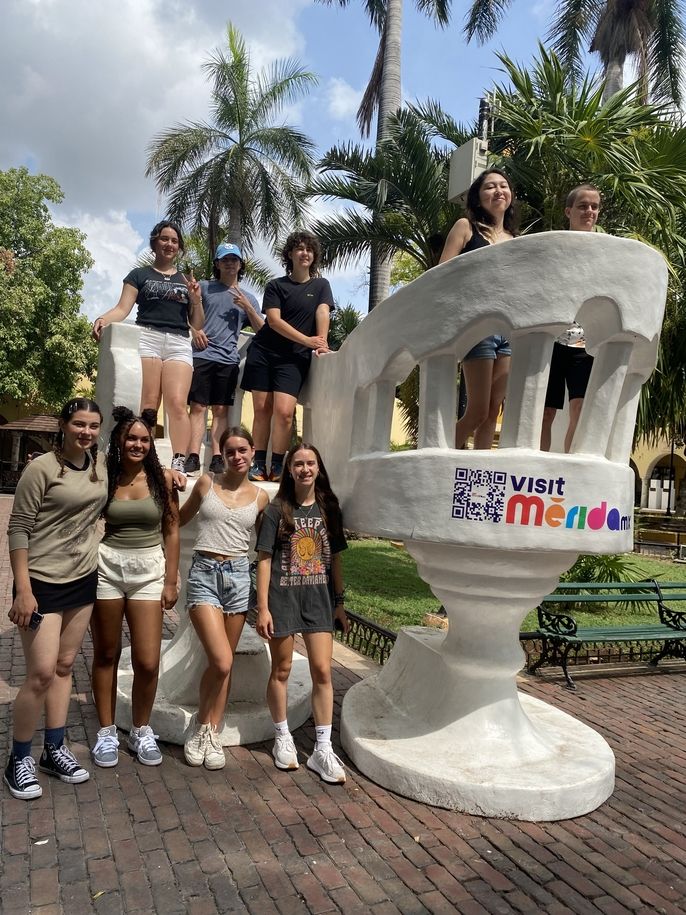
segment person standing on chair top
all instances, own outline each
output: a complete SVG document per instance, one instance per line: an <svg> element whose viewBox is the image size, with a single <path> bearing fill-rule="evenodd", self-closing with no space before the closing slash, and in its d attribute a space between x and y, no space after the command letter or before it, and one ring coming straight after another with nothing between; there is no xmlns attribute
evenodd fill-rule
<svg viewBox="0 0 686 915"><path fill-rule="evenodd" d="M213 266L214 280L199 282L205 319L204 327L199 330L191 329L193 349L193 378L189 394L191 429L190 452L185 464L187 473L194 473L200 470L199 453L205 430L205 418L208 405L212 407L212 425L211 432L212 458L209 469L211 473L222 474L224 467L219 442L227 426L229 406L233 405L239 370L238 338L242 329L249 323L257 333L265 323L254 295L242 290L239 285L245 271L245 264L241 250L236 244L222 243L216 249Z"/></svg>
<svg viewBox="0 0 686 915"><path fill-rule="evenodd" d="M280 480L285 454L289 447L294 413L299 393L308 375L312 356L330 352L327 340L331 313L334 308L332 292L327 280L319 276L320 243L315 236L303 231L289 235L282 252L282 260L287 272L285 276L271 281L266 288L263 300L263 309L267 321L250 345L241 384L242 389L252 392L254 412L253 436L256 450L254 463L249 476L251 480ZM267 474L266 457L273 419L271 473Z"/></svg>

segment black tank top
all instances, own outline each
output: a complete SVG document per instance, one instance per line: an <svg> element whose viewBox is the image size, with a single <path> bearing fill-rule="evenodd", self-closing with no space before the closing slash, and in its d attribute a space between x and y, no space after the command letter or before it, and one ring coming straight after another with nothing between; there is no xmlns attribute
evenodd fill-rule
<svg viewBox="0 0 686 915"><path fill-rule="evenodd" d="M470 223L472 230L472 237L460 253L463 254L483 247L490 246L488 240L480 233L475 225Z"/></svg>

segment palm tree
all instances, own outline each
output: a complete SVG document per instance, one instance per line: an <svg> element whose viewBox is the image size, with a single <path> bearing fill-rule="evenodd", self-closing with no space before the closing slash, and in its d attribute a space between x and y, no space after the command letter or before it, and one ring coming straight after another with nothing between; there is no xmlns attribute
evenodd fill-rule
<svg viewBox="0 0 686 915"><path fill-rule="evenodd" d="M187 122L164 131L153 139L150 145L146 174L154 177L159 191L168 195L168 216L207 233L209 251L214 251L224 224L228 238L250 248L258 234L274 243L287 226L301 223L306 211L302 189L311 176L314 145L308 137L292 127L275 123L275 119L285 106L303 96L317 79L291 59L276 62L271 68L256 73L251 66L250 56L239 32L230 23L227 27L227 50L217 49L203 67L212 83L211 122Z"/></svg>
<svg viewBox="0 0 686 915"><path fill-rule="evenodd" d="M365 10L371 22L380 32L379 47L368 85L358 111L358 122L362 136L369 136L373 119L377 115L377 128L376 137L377 147L388 135L390 117L401 107L401 64L402 0L364 0ZM388 295L392 262L373 244L370 251L370 278L369 311ZM443 28L449 21L450 0L416 0L418 8L426 12ZM383 208L386 189L383 181L378 184L375 208ZM351 0L320 0L328 5L348 6Z"/></svg>
<svg viewBox="0 0 686 915"><path fill-rule="evenodd" d="M644 102L650 96L654 101L671 102L678 108L682 99L684 64L684 3L679 0L562 0L551 24L548 37L571 81L576 83L581 77L584 48L600 55L605 79L605 99L622 88L624 64L628 58L636 65L640 96ZM475 37L481 43L492 37L512 0L474 0L469 12L465 29L468 41Z"/></svg>

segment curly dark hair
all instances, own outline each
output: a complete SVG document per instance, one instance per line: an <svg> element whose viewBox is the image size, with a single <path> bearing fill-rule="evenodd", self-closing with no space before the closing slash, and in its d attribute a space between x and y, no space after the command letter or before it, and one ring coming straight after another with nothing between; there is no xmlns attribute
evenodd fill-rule
<svg viewBox="0 0 686 915"><path fill-rule="evenodd" d="M290 536L294 530L293 512L298 506L295 496L295 482L290 470L295 455L302 450L310 450L315 454L319 468L319 473L315 480L315 498L327 530L332 537L339 537L343 535L343 525L342 514L339 502L331 487L329 477L320 453L312 443L302 442L290 448L284 460L283 470L276 498L278 500L281 512L279 531L282 536Z"/></svg>
<svg viewBox="0 0 686 915"><path fill-rule="evenodd" d="M506 180L512 196L511 202L504 214L503 223L503 228L514 236L519 234L519 217L516 202L516 195L509 176L503 171L497 168L488 168L477 177L468 190L466 207L469 220L476 227L486 229L487 234L493 225L493 217L481 206L480 197L480 190L487 176L494 174L501 176Z"/></svg>
<svg viewBox="0 0 686 915"><path fill-rule="evenodd" d="M312 264L310 267L310 277L314 277L319 275L319 265L321 257L321 246L318 238L310 232L304 231L297 231L289 235L281 252L281 260L289 276L293 271L293 262L290 255L293 249L302 244L306 245L312 251L314 256Z"/></svg>
<svg viewBox="0 0 686 915"><path fill-rule="evenodd" d="M121 441L134 423L140 422L147 428L151 435L150 449L143 461L143 465L150 494L162 511L163 520L171 521L173 517L172 508L166 482L164 470L161 465L154 444L154 431L157 419L156 411L152 409L145 409L140 416L136 416L129 408L122 406L113 407L112 415L115 425L110 436L107 453L108 487L108 498L102 514L104 515L115 494L121 475Z"/></svg>
<svg viewBox="0 0 686 915"><path fill-rule="evenodd" d="M93 400L83 397L77 397L70 400L63 406L59 418L63 423L67 423L75 412L84 411L98 414L102 423L103 415L98 405ZM65 460L63 454L64 433L60 427L53 446L53 451L60 467L59 477L63 477L65 472ZM91 460L90 481L99 482L96 466L97 462L98 446L97 441L89 450Z"/></svg>
<svg viewBox="0 0 686 915"><path fill-rule="evenodd" d="M150 233L149 242L150 247L154 252L154 244L158 239L162 231L166 228L170 228L175 231L178 237L179 247L179 251L182 255L185 250L185 246L182 232L180 227L176 222L169 220L162 220L154 226Z"/></svg>

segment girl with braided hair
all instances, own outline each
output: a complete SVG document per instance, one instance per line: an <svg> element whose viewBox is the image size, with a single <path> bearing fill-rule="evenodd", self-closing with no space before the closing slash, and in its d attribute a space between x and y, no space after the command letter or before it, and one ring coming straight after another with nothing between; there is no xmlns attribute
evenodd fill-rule
<svg viewBox="0 0 686 915"><path fill-rule="evenodd" d="M103 417L96 403L86 398L75 398L65 404L59 418L59 431L54 450L31 461L18 483L8 528L10 559L14 578L13 601L8 617L20 629L27 674L14 702L12 751L3 778L13 796L24 800L40 797L43 791L35 775L35 762L31 752L32 740L41 715L45 711L45 743L39 763L40 770L74 785L90 778L64 743L65 726L71 693L73 663L82 642L95 600L97 579L97 522L108 496L103 456L97 453L97 439Z"/></svg>
<svg viewBox="0 0 686 915"><path fill-rule="evenodd" d="M132 727L128 739L128 748L143 765L160 765L162 757L149 721L155 697L158 679L164 610L176 604L179 555L178 497L174 488L172 472L162 468L155 450L153 434L156 417L155 410L147 410L139 417L127 408L119 406L112 411L116 424L111 434L107 453L108 493L104 511L105 533L99 548L97 598L91 622L94 653L92 669L93 694L100 725L92 756L97 766L110 767L117 765L119 743L114 719L117 693L117 670L122 648L122 626L125 617L129 628L133 674L132 699Z"/></svg>

